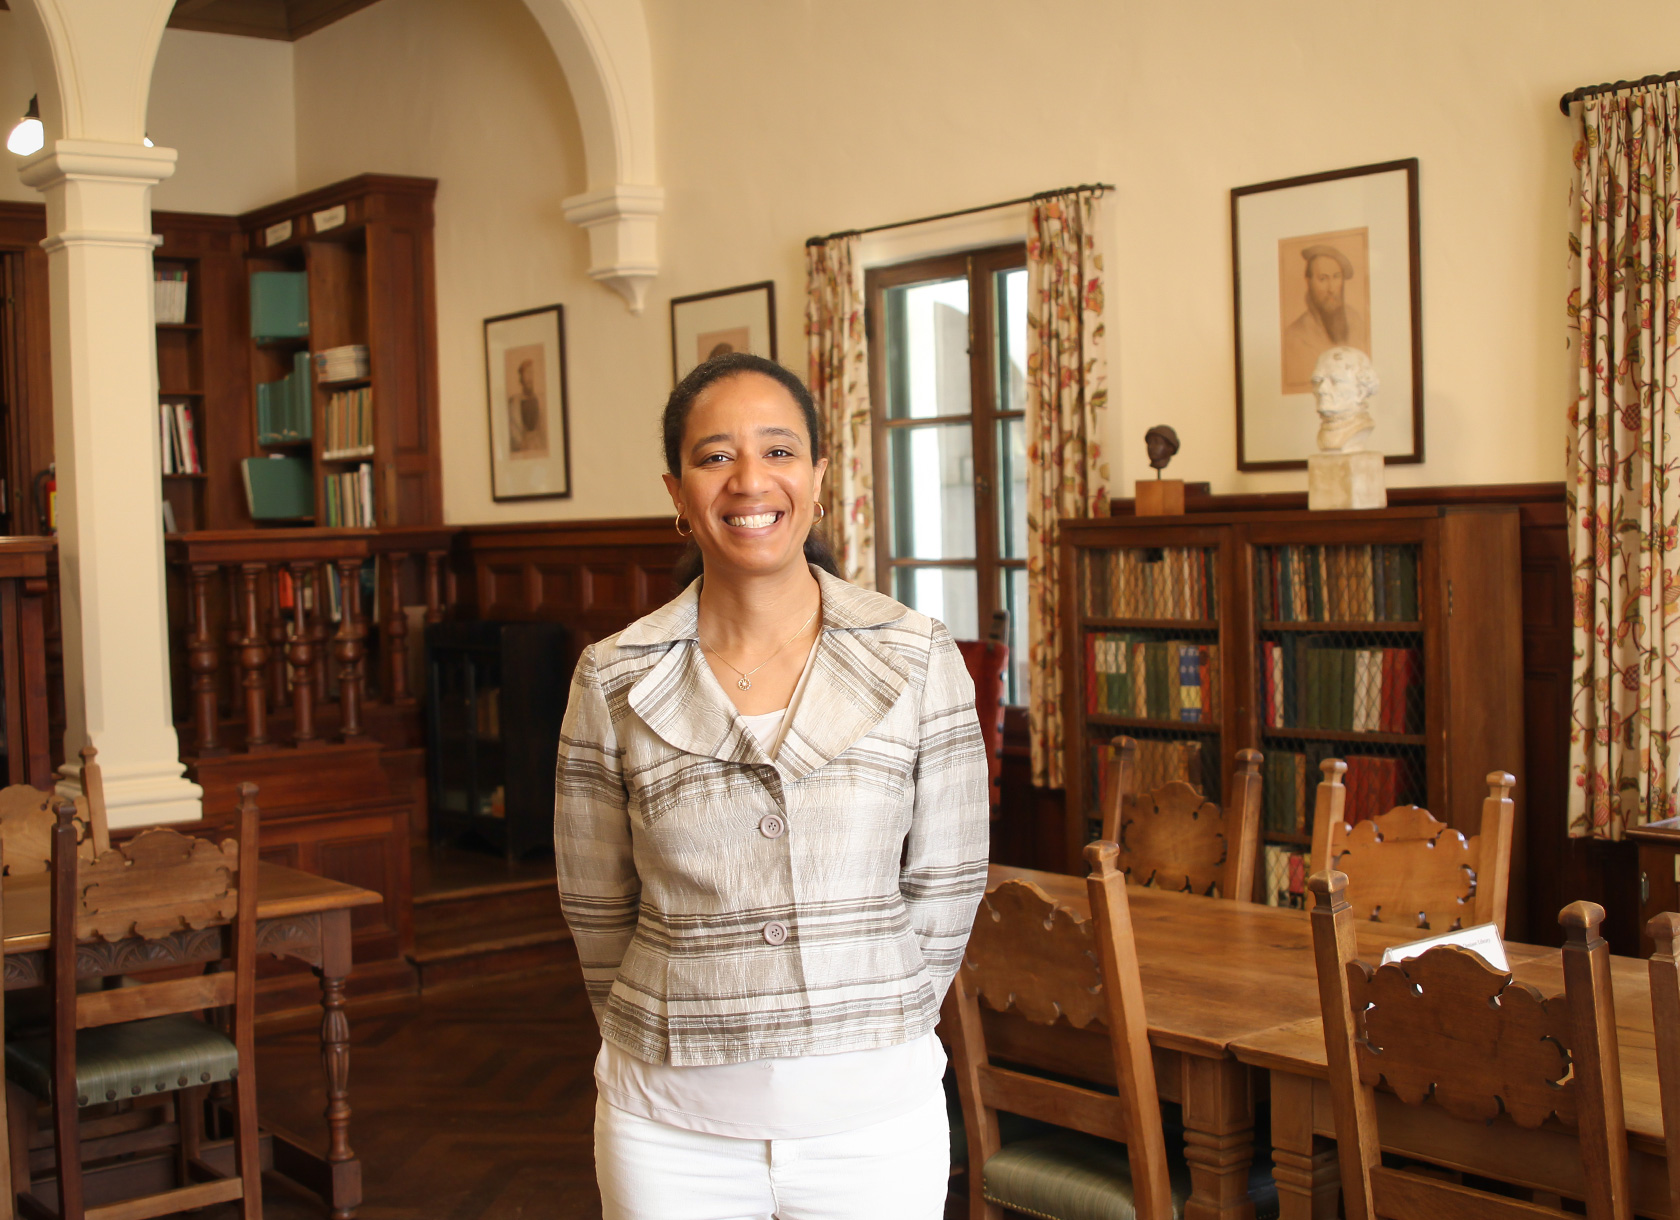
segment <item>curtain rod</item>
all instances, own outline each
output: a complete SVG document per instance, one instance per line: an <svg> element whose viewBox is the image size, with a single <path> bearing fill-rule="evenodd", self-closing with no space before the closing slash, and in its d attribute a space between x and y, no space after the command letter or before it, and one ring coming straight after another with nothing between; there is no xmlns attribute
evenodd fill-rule
<svg viewBox="0 0 1680 1220"><path fill-rule="evenodd" d="M1564 94L1560 99L1560 109L1566 117L1570 115L1570 103L1606 92L1613 92L1641 87L1680 81L1680 71L1659 75L1649 75L1635 81L1624 80L1591 86L1584 86Z"/></svg>
<svg viewBox="0 0 1680 1220"><path fill-rule="evenodd" d="M1025 197L896 222L886 223L859 229L843 230L824 236L808 238L806 247L819 246L840 237L873 233L953 218L1030 203L1060 195L1088 191L1099 192L1115 189L1112 184L1094 183L1041 192Z"/></svg>

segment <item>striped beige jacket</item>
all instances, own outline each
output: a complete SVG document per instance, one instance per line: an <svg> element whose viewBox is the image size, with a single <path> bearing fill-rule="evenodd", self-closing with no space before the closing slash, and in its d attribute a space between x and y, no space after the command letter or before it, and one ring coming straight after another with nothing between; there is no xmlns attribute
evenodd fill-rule
<svg viewBox="0 0 1680 1220"><path fill-rule="evenodd" d="M576 670L558 748L555 833L561 899L603 1037L643 1060L685 1066L874 1048L912 1040L931 1029L966 942L986 876L988 841L987 775L971 680L946 627L891 600L820 572L823 621L809 677L774 763L766 756L715 679L697 644L698 581L668 605L585 651Z"/></svg>

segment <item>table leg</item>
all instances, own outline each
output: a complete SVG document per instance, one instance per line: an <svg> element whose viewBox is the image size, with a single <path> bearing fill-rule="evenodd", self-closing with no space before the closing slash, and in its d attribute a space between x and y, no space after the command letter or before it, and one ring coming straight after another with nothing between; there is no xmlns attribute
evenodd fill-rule
<svg viewBox="0 0 1680 1220"><path fill-rule="evenodd" d="M1250 1072L1246 1066L1230 1058L1211 1059L1186 1054L1183 1099L1183 1117L1186 1130L1186 1155L1192 1179L1192 1192L1184 1210L1184 1220L1254 1220L1255 1211L1247 1187L1254 1154L1253 1134L1254 1118Z"/></svg>
<svg viewBox="0 0 1680 1220"><path fill-rule="evenodd" d="M1280 1220L1337 1220L1340 1184L1335 1141L1313 1134L1313 1082L1308 1078L1273 1071L1271 1081L1274 1176L1279 1194Z"/></svg>
<svg viewBox="0 0 1680 1220"><path fill-rule="evenodd" d="M321 982L323 1017L321 1036L327 1100L325 1115L329 1130L328 1165L331 1193L329 1201L331 1220L352 1220L361 1200L361 1168L349 1144L349 1126L351 1114L348 1085L350 1044L348 1019L344 1007L345 983L351 967L351 931L349 910L324 912L322 928L322 964L317 972Z"/></svg>

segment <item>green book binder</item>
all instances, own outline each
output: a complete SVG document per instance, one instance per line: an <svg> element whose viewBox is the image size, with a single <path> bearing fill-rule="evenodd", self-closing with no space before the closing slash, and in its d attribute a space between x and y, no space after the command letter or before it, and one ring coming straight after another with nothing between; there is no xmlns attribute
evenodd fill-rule
<svg viewBox="0 0 1680 1220"><path fill-rule="evenodd" d="M292 457L245 458L241 464L250 515L255 520L270 520L312 518L315 513L310 463L304 459Z"/></svg>
<svg viewBox="0 0 1680 1220"><path fill-rule="evenodd" d="M253 272L250 278L251 302L251 336L257 340L305 337L309 334L307 278L304 272Z"/></svg>

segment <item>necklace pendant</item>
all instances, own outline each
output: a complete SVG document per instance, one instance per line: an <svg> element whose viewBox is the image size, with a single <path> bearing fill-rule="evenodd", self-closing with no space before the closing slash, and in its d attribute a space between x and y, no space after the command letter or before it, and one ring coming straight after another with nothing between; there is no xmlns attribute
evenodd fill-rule
<svg viewBox="0 0 1680 1220"><path fill-rule="evenodd" d="M744 691L750 690L752 686L750 679L744 675L737 682L738 688Z"/></svg>

